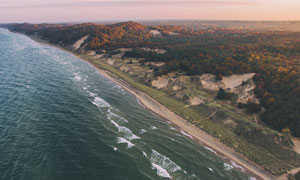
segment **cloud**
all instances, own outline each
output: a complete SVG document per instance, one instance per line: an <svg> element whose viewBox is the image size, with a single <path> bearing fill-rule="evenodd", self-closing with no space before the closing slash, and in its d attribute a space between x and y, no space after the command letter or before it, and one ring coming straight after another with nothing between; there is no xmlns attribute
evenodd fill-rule
<svg viewBox="0 0 300 180"><path fill-rule="evenodd" d="M135 0L127 0L123 1L111 1L91 2L93 1L87 2L82 2L48 3L43 3L21 4L0 4L0 8L42 8L65 7L115 7L113 6L121 7L144 6L233 6L248 5L252 5L257 4L257 2L245 0L244 1L224 0L211 0L213 1L205 0L177 0L173 1L167 0L139 0L141 1Z"/></svg>

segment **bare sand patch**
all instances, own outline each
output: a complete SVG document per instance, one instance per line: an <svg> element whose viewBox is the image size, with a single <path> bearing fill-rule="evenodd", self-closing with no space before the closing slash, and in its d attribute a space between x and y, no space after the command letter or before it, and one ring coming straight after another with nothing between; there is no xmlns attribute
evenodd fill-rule
<svg viewBox="0 0 300 180"><path fill-rule="evenodd" d="M246 74L236 75L227 76L223 77L222 81L220 81L224 84L224 88L227 89L232 89L242 84L243 81L246 81L253 78L255 74L256 73L250 73Z"/></svg>
<svg viewBox="0 0 300 180"><path fill-rule="evenodd" d="M124 65L122 66L120 66L119 69L124 72L128 72L130 70L128 66Z"/></svg>
<svg viewBox="0 0 300 180"><path fill-rule="evenodd" d="M216 80L216 76L211 74L202 74L204 75L200 76L200 81L203 87L204 88L210 90L217 91L221 86L222 88L222 86L221 82L220 82Z"/></svg>
<svg viewBox="0 0 300 180"><path fill-rule="evenodd" d="M298 152L296 153L300 154L300 140L296 138L291 138L291 140L292 140L294 144L294 148L295 152Z"/></svg>
<svg viewBox="0 0 300 180"><path fill-rule="evenodd" d="M162 35L160 34L162 33L158 30L150 30L149 33L154 36Z"/></svg>
<svg viewBox="0 0 300 180"><path fill-rule="evenodd" d="M204 103L203 99L199 98L201 97L195 96L194 97L190 97L189 102L190 105L199 105Z"/></svg>
<svg viewBox="0 0 300 180"><path fill-rule="evenodd" d="M114 65L115 61L114 59L109 59L105 62L107 62L107 64L112 65Z"/></svg>
<svg viewBox="0 0 300 180"><path fill-rule="evenodd" d="M89 36L90 35L87 35L83 37L77 41L72 45L72 47L74 50L78 50L85 41Z"/></svg>
<svg viewBox="0 0 300 180"><path fill-rule="evenodd" d="M152 82L152 86L157 88L160 89L167 87L169 80L168 78L162 77L158 77L157 80L153 80Z"/></svg>
<svg viewBox="0 0 300 180"><path fill-rule="evenodd" d="M92 56L96 55L96 52L94 51L89 51L85 53L88 54L86 55Z"/></svg>
<svg viewBox="0 0 300 180"><path fill-rule="evenodd" d="M177 91L182 89L182 87L178 85L174 85L172 88L173 91Z"/></svg>

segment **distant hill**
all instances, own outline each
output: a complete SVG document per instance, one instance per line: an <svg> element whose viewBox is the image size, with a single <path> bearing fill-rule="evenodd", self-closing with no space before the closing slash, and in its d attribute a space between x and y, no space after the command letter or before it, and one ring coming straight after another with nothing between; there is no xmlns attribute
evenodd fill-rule
<svg viewBox="0 0 300 180"><path fill-rule="evenodd" d="M190 29L195 29L199 30L200 29L217 28L232 29L240 30L261 31L283 31L300 32L300 21L213 21L191 20L162 20L160 21L140 21L140 24L141 23L148 26L156 26L167 25L178 26Z"/></svg>

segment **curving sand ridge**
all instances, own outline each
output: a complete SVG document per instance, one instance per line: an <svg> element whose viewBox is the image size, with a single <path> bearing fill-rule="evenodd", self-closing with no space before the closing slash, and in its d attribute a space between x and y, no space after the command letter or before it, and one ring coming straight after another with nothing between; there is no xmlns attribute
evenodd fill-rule
<svg viewBox="0 0 300 180"><path fill-rule="evenodd" d="M78 50L84 42L89 36L90 35L87 35L83 37L73 44L72 47L75 49L73 50Z"/></svg>

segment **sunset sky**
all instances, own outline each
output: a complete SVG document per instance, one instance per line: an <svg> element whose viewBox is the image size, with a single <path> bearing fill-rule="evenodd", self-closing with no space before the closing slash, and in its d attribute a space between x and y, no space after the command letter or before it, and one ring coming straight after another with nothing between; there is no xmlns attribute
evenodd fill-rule
<svg viewBox="0 0 300 180"><path fill-rule="evenodd" d="M300 20L300 0L210 0L178 0L174 1L168 0L0 0L0 23L11 22L61 22L84 21L119 20L170 19L188 19L211 20Z"/></svg>

